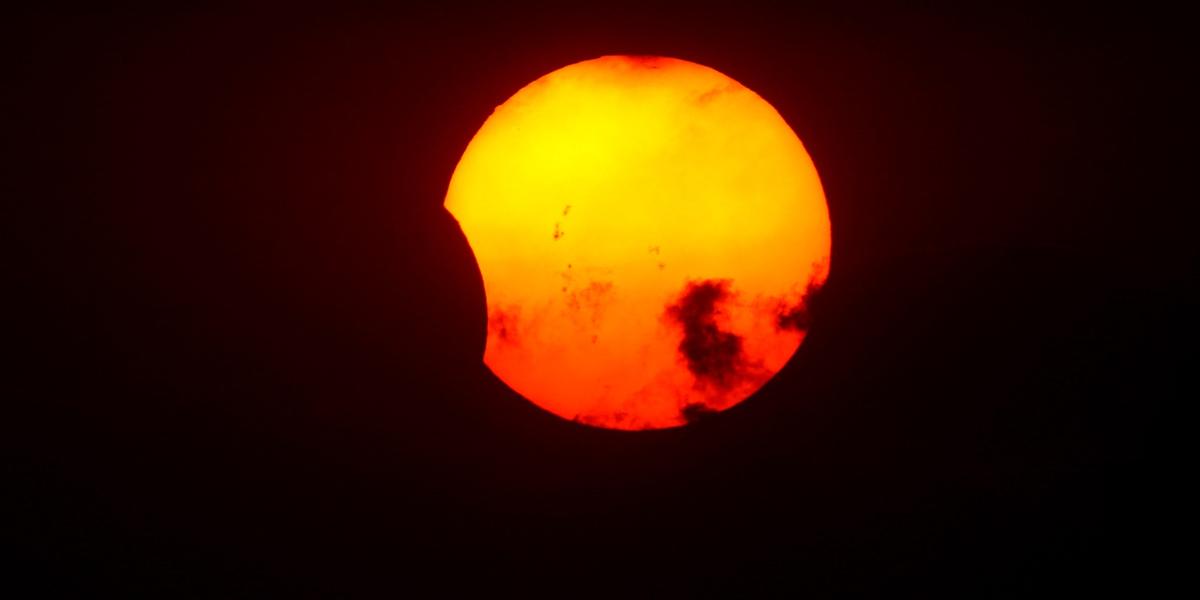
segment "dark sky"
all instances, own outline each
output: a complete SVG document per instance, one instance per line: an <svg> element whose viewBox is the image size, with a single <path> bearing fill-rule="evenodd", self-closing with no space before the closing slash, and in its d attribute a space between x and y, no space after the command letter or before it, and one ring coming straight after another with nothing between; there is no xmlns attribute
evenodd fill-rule
<svg viewBox="0 0 1200 600"><path fill-rule="evenodd" d="M418 590L729 597L775 590L814 597L953 594L969 598L1148 590L1169 575L1163 421L1190 355L1174 348L1195 304L1186 271L1195 263L1192 195L1174 182L1183 123L1168 108L1186 73L1177 15L1121 10L943 10L772 8L737 1L728 5L521 7L368 10L347 15L287 12L43 12L14 19L4 106L15 122L5 214L10 359L3 427L6 501L2 538L20 558L6 566L49 596L70 591L169 598L400 597ZM760 393L730 411L680 430L635 433L594 430L544 414L506 388L481 364L486 311L480 277L466 241L440 203L459 154L495 105L541 74L580 60L621 53L675 56L708 65L744 83L775 106L807 145L827 192L833 228L832 275L811 311L811 334L793 360Z"/></svg>

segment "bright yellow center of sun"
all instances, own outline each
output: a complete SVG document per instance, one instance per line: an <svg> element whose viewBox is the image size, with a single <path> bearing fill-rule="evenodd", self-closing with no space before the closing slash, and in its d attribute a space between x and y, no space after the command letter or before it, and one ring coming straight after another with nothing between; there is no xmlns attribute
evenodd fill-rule
<svg viewBox="0 0 1200 600"><path fill-rule="evenodd" d="M529 84L495 109L468 145L450 181L444 204L461 225L481 269L488 307L487 366L516 392L554 414L591 425L621 429L670 428L730 407L754 393L788 361L808 330L807 297L826 280L830 248L830 222L819 177L802 143L776 110L754 92L713 69L678 59L608 56L563 67Z"/></svg>

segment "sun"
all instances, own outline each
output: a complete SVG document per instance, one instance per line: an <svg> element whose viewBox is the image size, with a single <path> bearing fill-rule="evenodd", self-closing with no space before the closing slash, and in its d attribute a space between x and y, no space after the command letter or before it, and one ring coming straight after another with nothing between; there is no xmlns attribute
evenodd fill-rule
<svg viewBox="0 0 1200 600"><path fill-rule="evenodd" d="M763 386L792 356L809 330L808 300L827 278L831 240L827 205L818 174L801 141L776 110L753 91L713 69L677 58L607 56L563 67L532 82L495 109L465 149L449 183L444 205L464 230L483 276L489 324L483 362L508 386L537 405L566 419L613 429L652 429L679 426L738 404Z"/></svg>

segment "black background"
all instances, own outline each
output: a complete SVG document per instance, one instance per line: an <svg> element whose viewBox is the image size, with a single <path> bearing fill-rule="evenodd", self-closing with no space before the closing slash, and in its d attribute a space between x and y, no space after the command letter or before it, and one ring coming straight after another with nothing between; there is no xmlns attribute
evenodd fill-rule
<svg viewBox="0 0 1200 600"><path fill-rule="evenodd" d="M403 597L421 590L559 595L761 595L771 590L818 597L948 592L964 598L1148 590L1172 572L1160 425L1189 355L1171 348L1194 302L1184 285L1194 260L1186 195L1171 182L1181 125L1164 103L1181 87L1184 40L1168 26L1179 17L1143 9L833 9L736 3L718 6L568 5L372 9L335 16L305 11L45 12L14 20L5 103L16 127L6 202L12 361L5 403L5 544L17 551L8 585L97 596L146 592L161 597ZM440 202L461 150L495 105L540 75L577 60L618 53L676 56L717 68L775 105L807 145L824 183L834 226L832 268L807 341L786 368L756 396L720 416L680 430L634 433L591 429L551 417L512 393L481 364L486 311L480 277L466 241Z"/></svg>

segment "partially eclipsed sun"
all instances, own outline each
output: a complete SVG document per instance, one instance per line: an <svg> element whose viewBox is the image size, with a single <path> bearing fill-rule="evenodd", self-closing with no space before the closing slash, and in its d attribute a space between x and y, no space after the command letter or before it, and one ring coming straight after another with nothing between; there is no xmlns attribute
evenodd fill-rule
<svg viewBox="0 0 1200 600"><path fill-rule="evenodd" d="M671 428L733 406L755 392L786 363L804 339L809 324L807 300L827 277L831 241L828 211L818 175L800 140L777 112L757 94L714 69L672 58L608 56L563 67L529 84L495 109L468 145L450 181L444 205L460 223L479 264L487 297L488 331L484 361L496 375L521 395L558 416L596 426L620 429Z"/></svg>

